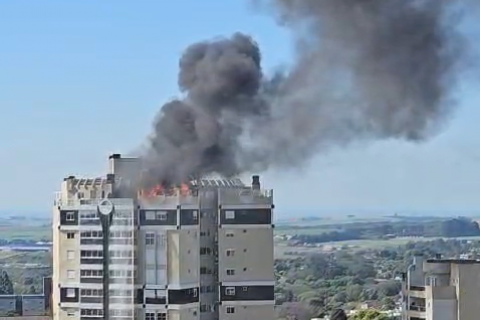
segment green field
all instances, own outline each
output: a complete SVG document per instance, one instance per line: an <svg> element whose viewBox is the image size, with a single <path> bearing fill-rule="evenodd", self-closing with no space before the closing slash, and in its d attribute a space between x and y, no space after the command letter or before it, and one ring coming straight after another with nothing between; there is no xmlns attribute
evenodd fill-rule
<svg viewBox="0 0 480 320"><path fill-rule="evenodd" d="M347 248L352 250L373 249L379 249L404 245L410 242L421 242L432 241L437 239L452 240L452 239L459 240L465 240L478 241L480 240L480 236L476 237L464 237L450 238L430 237L426 238L420 237L403 237L386 240L357 240L343 241L324 243L317 247L295 246L296 247L288 246L283 242L275 244L275 258L279 259L307 254L315 253L330 252L337 249ZM289 253L295 252L297 254L286 254Z"/></svg>
<svg viewBox="0 0 480 320"><path fill-rule="evenodd" d="M375 223L384 222L390 222L401 221L402 219L391 217L373 217L365 218L357 217L337 216L339 217L334 217L305 220L297 220L293 219L280 221L275 224L275 234L284 234L288 235L299 234L312 235L341 230L342 226L346 225L355 224Z"/></svg>
<svg viewBox="0 0 480 320"><path fill-rule="evenodd" d="M52 237L52 230L50 226L43 225L33 226L26 226L22 225L18 226L10 225L0 225L0 238L8 240L35 240L39 241L43 239L46 240L50 240Z"/></svg>

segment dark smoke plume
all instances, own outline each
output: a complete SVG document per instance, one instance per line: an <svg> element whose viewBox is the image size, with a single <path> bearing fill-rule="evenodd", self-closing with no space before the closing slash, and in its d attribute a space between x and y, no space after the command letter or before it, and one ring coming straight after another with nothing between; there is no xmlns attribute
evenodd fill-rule
<svg viewBox="0 0 480 320"><path fill-rule="evenodd" d="M274 0L256 3L266 5L282 25L293 31L296 51L295 59L287 71L269 76L262 71L260 49L250 36L238 33L228 38L220 38L194 44L187 48L180 60L178 84L185 97L165 103L156 120L150 146L145 155L148 183L181 181L194 174L198 175L215 172L228 176L250 171L261 171L270 168L294 168L302 165L315 155L335 146L343 146L353 142L383 139L401 139L420 141L436 133L452 111L451 93L465 52L464 41L456 28L462 7L477 1L413 0Z"/></svg>

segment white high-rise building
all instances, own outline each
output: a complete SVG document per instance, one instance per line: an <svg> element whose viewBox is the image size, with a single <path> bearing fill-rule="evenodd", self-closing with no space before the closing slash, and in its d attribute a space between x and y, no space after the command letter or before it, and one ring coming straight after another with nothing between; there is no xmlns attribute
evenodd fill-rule
<svg viewBox="0 0 480 320"><path fill-rule="evenodd" d="M134 158L124 158L117 154L110 156L110 168L106 177L83 179L74 176L64 179L55 200L53 215L53 283L52 303L54 320L77 319L138 319L155 320L274 319L273 226L272 222L273 204L272 190L261 190L258 176L254 176L251 185L244 185L240 180L214 179L198 180L180 188L165 190L160 188L142 193L132 198L120 198L116 186L139 174L139 161Z"/></svg>

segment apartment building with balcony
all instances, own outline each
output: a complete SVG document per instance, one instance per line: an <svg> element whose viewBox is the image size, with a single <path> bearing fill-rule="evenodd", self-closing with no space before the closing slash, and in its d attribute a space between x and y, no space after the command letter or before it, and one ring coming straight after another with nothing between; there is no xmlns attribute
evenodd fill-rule
<svg viewBox="0 0 480 320"><path fill-rule="evenodd" d="M186 320L243 319L260 318L264 320L274 319L273 226L272 222L273 194L271 190L261 190L258 176L254 176L252 184L246 185L238 179L202 179L189 182L186 188L159 189L154 192L125 193L125 184L139 175L139 159L124 158L116 154L109 157L109 172L103 177L83 179L73 176L65 178L55 198L53 213L53 319L107 319Z"/></svg>
<svg viewBox="0 0 480 320"><path fill-rule="evenodd" d="M418 320L422 319L431 320L478 320L480 316L480 303L477 302L480 297L480 261L476 260L456 259L442 259L439 255L434 259L425 259L422 257L415 257L404 276L402 291L403 297L403 320Z"/></svg>

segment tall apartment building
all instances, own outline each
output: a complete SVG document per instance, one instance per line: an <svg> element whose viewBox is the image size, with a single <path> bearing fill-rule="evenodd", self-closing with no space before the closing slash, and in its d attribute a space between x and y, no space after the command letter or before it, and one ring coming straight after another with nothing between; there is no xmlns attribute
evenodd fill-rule
<svg viewBox="0 0 480 320"><path fill-rule="evenodd" d="M404 278L402 291L404 300L403 315L402 320L418 320L422 319L431 320L476 320L480 319L480 261L474 260L443 259L439 256L435 259L430 259L426 260L421 257L415 257L413 263L409 266Z"/></svg>
<svg viewBox="0 0 480 320"><path fill-rule="evenodd" d="M139 173L139 161L133 158L124 158L117 154L109 157L109 171L105 177L85 179L70 176L62 182L60 191L56 195L53 213L53 286L52 303L54 320L77 319L214 320L233 319L274 319L273 226L272 221L273 195L271 190L261 190L258 176L254 176L251 185L245 185L240 180L212 179L197 180L178 188L166 190L160 187L144 191L131 198L118 193L118 185L130 180Z"/></svg>

